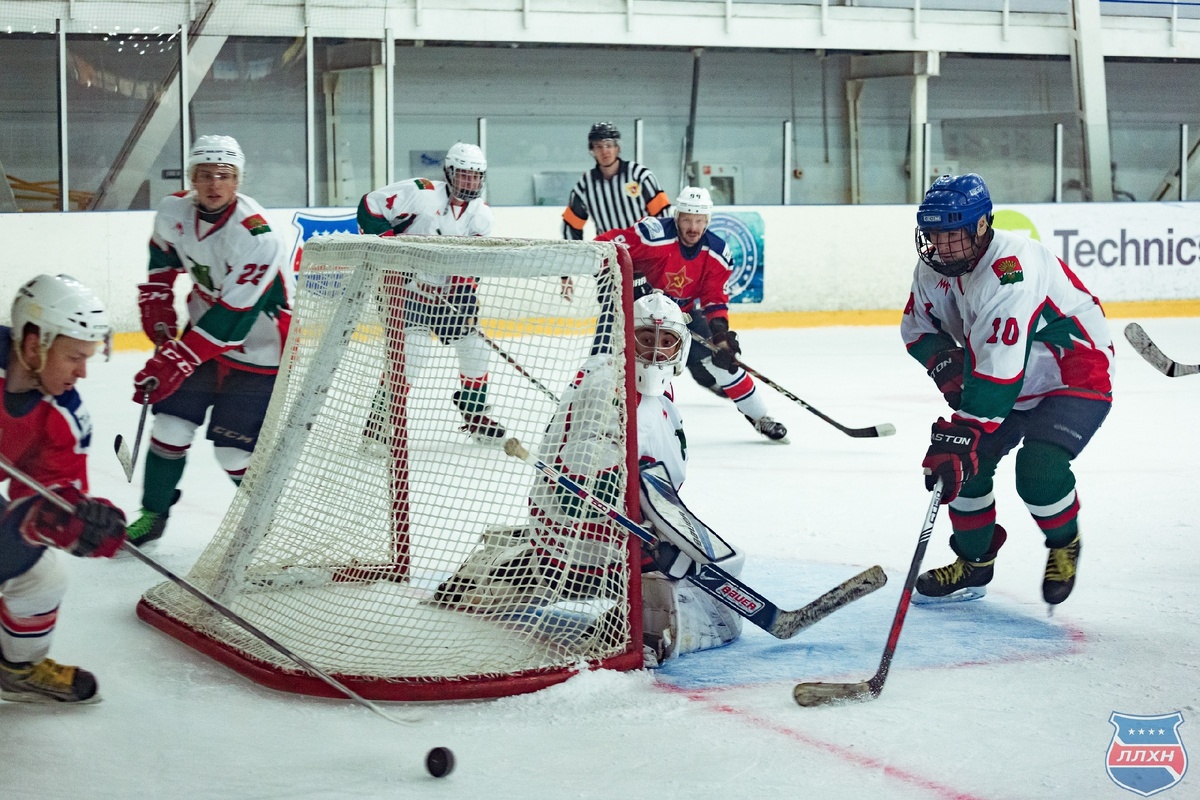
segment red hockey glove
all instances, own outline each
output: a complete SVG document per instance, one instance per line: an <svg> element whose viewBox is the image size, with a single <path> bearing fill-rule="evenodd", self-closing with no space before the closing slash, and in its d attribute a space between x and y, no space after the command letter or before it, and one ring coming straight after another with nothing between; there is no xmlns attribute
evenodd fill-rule
<svg viewBox="0 0 1200 800"><path fill-rule="evenodd" d="M135 392L133 398L134 402L142 404L145 390L150 389L149 400L151 404L159 402L174 393L186 378L190 377L201 362L200 358L186 345L180 340L170 340L163 345L155 355L150 358L134 378Z"/></svg>
<svg viewBox="0 0 1200 800"><path fill-rule="evenodd" d="M932 425L931 444L922 463L925 474L925 483L927 490L932 491L938 478L943 480L942 504L950 503L957 496L963 484L978 473L978 444L981 431L973 426L953 423L944 419L940 419Z"/></svg>
<svg viewBox="0 0 1200 800"><path fill-rule="evenodd" d="M965 354L963 348L952 348L935 353L926 363L927 373L935 382L938 389L943 395L951 409L956 410L960 409L964 382Z"/></svg>
<svg viewBox="0 0 1200 800"><path fill-rule="evenodd" d="M172 287L166 283L148 282L138 285L138 299L143 330L153 343L157 347L178 336L178 320L174 307L174 295Z"/></svg>
<svg viewBox="0 0 1200 800"><path fill-rule="evenodd" d="M73 487L61 487L53 490L76 507L74 513L68 513L46 499L39 497L31 501L19 526L23 538L31 544L55 546L77 556L104 558L112 557L126 541L125 514L105 499L88 497Z"/></svg>
<svg viewBox="0 0 1200 800"><path fill-rule="evenodd" d="M711 341L717 348L712 355L712 361L714 365L731 373L736 373L739 368L736 358L741 352L736 333L730 330L726 320L719 318L710 322L712 332Z"/></svg>

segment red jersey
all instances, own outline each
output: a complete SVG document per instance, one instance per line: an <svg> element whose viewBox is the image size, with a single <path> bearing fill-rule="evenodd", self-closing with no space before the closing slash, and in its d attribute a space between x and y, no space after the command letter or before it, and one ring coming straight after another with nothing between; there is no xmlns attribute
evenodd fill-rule
<svg viewBox="0 0 1200 800"><path fill-rule="evenodd" d="M0 453L17 467L42 484L52 487L72 485L84 492L88 491L86 461L92 430L91 421L76 390L72 389L55 397L50 397L35 391L19 394L9 394L6 389L11 347L0 347L0 390L4 390L0 404ZM33 490L13 479L9 487L9 499L14 501L34 494ZM10 341L10 328L0 325L0 337L6 342ZM0 469L0 479L8 476Z"/></svg>
<svg viewBox="0 0 1200 800"><path fill-rule="evenodd" d="M694 247L684 249L678 238L675 219L647 217L630 227L612 230L598 236L596 240L622 243L628 246L634 270L644 275L651 287L659 289L678 303L685 312L691 312L698 301L701 311L709 321L716 318L727 319L729 298L726 284L731 276L729 247L723 239L707 229Z"/></svg>

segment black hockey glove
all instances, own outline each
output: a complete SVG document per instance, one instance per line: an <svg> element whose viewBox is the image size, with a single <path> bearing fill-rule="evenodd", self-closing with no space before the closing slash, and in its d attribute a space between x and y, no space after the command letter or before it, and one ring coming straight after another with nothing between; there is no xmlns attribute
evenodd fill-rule
<svg viewBox="0 0 1200 800"><path fill-rule="evenodd" d="M730 329L726 320L718 318L711 321L710 325L712 331L711 342L718 347L712 354L712 361L714 365L731 373L736 373L739 367L736 358L741 352L736 333Z"/></svg>
<svg viewBox="0 0 1200 800"><path fill-rule="evenodd" d="M938 389L943 395L951 409L956 410L960 409L964 382L965 356L963 348L952 348L935 353L926 363L927 373L935 382Z"/></svg>

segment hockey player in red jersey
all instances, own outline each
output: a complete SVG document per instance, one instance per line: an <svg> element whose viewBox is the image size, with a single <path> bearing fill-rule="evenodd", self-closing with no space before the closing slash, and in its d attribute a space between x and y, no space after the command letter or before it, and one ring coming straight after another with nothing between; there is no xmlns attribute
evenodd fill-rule
<svg viewBox="0 0 1200 800"><path fill-rule="evenodd" d="M217 460L236 485L248 467L269 403L291 317L295 281L284 241L266 222L261 205L239 191L246 159L232 136L198 136L190 152L186 168L195 189L164 198L156 213L151 241L148 280L138 287L143 330L156 346L155 353L135 376L134 402L152 402L155 417L146 461L141 513L129 527L129 538L140 545L162 537L195 433L208 416L207 437L213 441ZM173 281L186 271L193 285L187 301L188 320L181 337L174 305Z"/></svg>
<svg viewBox="0 0 1200 800"><path fill-rule="evenodd" d="M770 416L754 381L736 361L741 349L736 332L729 328L727 282L731 274L729 249L726 242L707 228L714 208L709 192L705 188L686 187L675 202L675 217L664 219L646 217L630 227L609 231L596 240L623 243L629 248L634 271L644 275L652 287L661 290L691 314L690 330L713 342L719 348L715 354L703 347L692 348L686 366L701 385L731 399L756 430L772 441L786 442L787 428Z"/></svg>
<svg viewBox="0 0 1200 800"><path fill-rule="evenodd" d="M959 557L951 564L920 575L914 603L928 598L972 599L984 595L1007 532L997 523L992 479L1000 459L1020 444L1015 463L1016 489L1042 532L1049 552L1042 587L1044 600L1053 606L1064 601L1073 589L1081 546L1078 521L1079 505L1071 463L1085 447L1110 411L1114 349L1102 308L1066 264L1035 239L992 228L992 205L988 189L979 175L943 176L930 187L918 209L916 239L919 258L900 331L909 353L924 366L955 413L935 423L924 463L927 489L941 478L954 532L950 546Z"/></svg>
<svg viewBox="0 0 1200 800"><path fill-rule="evenodd" d="M369 192L360 201L357 217L361 233L387 236L403 235L491 236L493 213L482 197L488 164L479 146L459 142L451 147L444 160L445 182L418 178L400 181ZM391 316L402 318L405 326L429 329L440 343L454 347L459 363L460 387L451 398L464 420L463 430L483 441L504 439L505 427L486 416L489 382L488 368L490 353L487 343L474 333L479 307L474 279L451 279L419 272L415 282L403 290L403 308Z"/></svg>
<svg viewBox="0 0 1200 800"><path fill-rule="evenodd" d="M0 698L11 701L80 703L98 701L97 682L91 672L47 658L67 583L66 573L55 552L57 548L82 557L111 557L125 542L124 514L107 500L88 495L87 453L92 433L91 422L74 385L87 374L87 361L112 335L107 313L95 294L69 276L41 275L22 286L13 303L11 328L0 327L0 337L9 344L0 351L0 379L4 401L0 411L0 452L7 461L75 506L75 514L67 514L13 477L0 521Z"/></svg>

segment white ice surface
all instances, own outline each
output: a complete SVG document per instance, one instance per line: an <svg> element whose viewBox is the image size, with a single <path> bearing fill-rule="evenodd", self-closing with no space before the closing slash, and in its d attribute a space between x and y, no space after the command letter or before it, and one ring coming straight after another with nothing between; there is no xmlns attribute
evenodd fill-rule
<svg viewBox="0 0 1200 800"><path fill-rule="evenodd" d="M1077 464L1085 545L1076 593L1047 621L1039 590L1046 549L1013 489L1011 456L997 474L998 514L1010 533L988 598L953 612L963 624L943 628L937 613L913 607L885 692L874 702L832 708L800 709L790 698L796 680L867 678L875 669L927 504L919 467L931 422L946 410L920 366L906 355L894 327L747 331L741 336L749 363L847 426L894 422L899 434L887 439L851 439L766 387L760 387L773 414L790 426L790 446L769 445L728 405L683 379L676 383L693 459L682 496L705 521L748 552L747 581L775 569L764 591L783 607L796 607L854 571L879 562L892 580L884 590L784 643L748 628L744 648L690 656L689 670L699 675L720 656L735 665L715 672L715 688L682 688L663 674L592 672L536 694L486 702L425 706L425 723L395 727L350 702L304 698L262 688L138 621L134 603L160 576L129 557L105 562L67 558L71 579L52 656L96 672L105 702L70 708L0 703L0 798L636 798L1115 798L1132 796L1109 781L1104 765L1112 712L1152 714L1182 711L1184 746L1200 742L1200 624L1195 605L1200 552L1194 493L1200 483L1200 431L1194 423L1200 377L1165 378L1135 355L1121 335L1125 320L1114 320L1118 357L1115 408ZM115 433L132 436L137 420L128 385L146 354L120 353L80 385L96 424L91 467L93 490L136 512L141 473L128 485L110 448ZM215 530L234 491L203 441L197 441L167 536L147 552L184 574ZM980 656L962 639L987 630L997 608L1066 643L1047 654ZM1153 319L1145 327L1170 356L1200 362L1200 319ZM424 753L437 744L456 752L458 769L437 781L423 771ZM776 678L738 681L738 654L772 656ZM941 515L925 566L947 564L949 522ZM1190 773L1163 798L1200 798L1200 777ZM855 645L842 662L827 652L837 640ZM798 576L795 588L778 581L779 570Z"/></svg>

